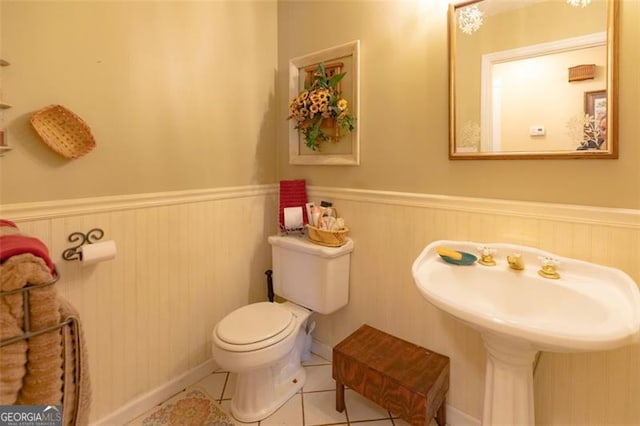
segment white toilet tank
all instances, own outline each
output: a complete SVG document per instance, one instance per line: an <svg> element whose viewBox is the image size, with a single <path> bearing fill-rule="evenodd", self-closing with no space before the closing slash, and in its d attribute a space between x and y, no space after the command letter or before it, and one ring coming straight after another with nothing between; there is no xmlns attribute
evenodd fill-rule
<svg viewBox="0 0 640 426"><path fill-rule="evenodd" d="M350 255L354 246L353 241L349 238L346 244L340 247L327 247L315 244L303 237L291 236L269 236L268 240L272 247L273 278L274 292L283 298L321 314L329 314L345 306L348 302L350 262Z"/></svg>

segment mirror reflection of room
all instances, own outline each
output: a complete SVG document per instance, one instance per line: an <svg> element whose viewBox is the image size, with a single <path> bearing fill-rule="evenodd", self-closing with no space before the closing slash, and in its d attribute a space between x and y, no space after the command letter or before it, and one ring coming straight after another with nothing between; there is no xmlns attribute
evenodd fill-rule
<svg viewBox="0 0 640 426"><path fill-rule="evenodd" d="M607 137L607 109L608 55L607 23L608 5L606 0L575 1L541 0L482 0L461 5L455 8L455 74L453 82L455 86L455 144L454 153L562 153L586 151L608 151L610 146Z"/></svg>

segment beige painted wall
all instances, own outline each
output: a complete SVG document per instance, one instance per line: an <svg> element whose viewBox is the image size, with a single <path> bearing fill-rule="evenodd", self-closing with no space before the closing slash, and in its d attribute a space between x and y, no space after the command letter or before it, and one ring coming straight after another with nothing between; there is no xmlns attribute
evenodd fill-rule
<svg viewBox="0 0 640 426"><path fill-rule="evenodd" d="M1 159L2 203L9 203L242 185L274 182L276 46L276 1L237 2L127 1L122 2L68 1L25 1L2 0L2 54L12 65L2 69L2 97L14 107L3 113L9 143L15 148ZM98 147L85 157L70 162L56 154L40 141L27 122L34 111L50 104L62 104L81 116L92 128Z"/></svg>
<svg viewBox="0 0 640 426"><path fill-rule="evenodd" d="M640 53L636 45L640 35L640 1L623 0L620 7L619 144L620 156L619 160L526 160L448 161L448 100L446 2L435 0L419 1L347 1L336 4L316 1L281 1L278 10L279 70L287 70L288 59L356 39L361 40L361 115L360 119L361 165L357 167L296 166L288 165L287 136L287 72L278 74L278 178L304 178L316 185L429 193L633 208L640 208L640 146L637 142L635 125L639 113L637 101L640 96L640 83L637 70L640 66ZM325 23L329 18L339 31L328 31Z"/></svg>
<svg viewBox="0 0 640 426"><path fill-rule="evenodd" d="M3 113L8 139L15 149L2 158L0 170L2 203L10 203L273 182L277 179L304 178L314 184L635 208L640 207L640 193L617 183L640 186L640 147L636 142L634 126L640 89L636 70L640 65L640 55L634 45L639 36L640 3L630 0L621 1L620 139L620 159L599 161L547 160L454 162L447 159L447 73L446 2L437 0L405 1L342 1L338 12L321 1L242 2L25 2L2 0L2 53L13 65L2 70L2 97L15 107ZM362 41L361 112L361 167L289 166L287 143L287 59L356 39ZM50 103L63 103L88 121L99 141L96 151L76 161L64 161L41 143L27 124L31 113ZM325 23L329 18L340 31L327 31ZM505 180L518 183L513 185L496 184ZM590 181L588 192L583 182Z"/></svg>

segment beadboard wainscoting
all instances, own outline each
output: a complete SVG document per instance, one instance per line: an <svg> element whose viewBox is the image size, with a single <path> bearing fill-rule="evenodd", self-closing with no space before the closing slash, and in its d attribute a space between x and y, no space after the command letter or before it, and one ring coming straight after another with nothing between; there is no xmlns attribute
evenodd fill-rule
<svg viewBox="0 0 640 426"><path fill-rule="evenodd" d="M619 268L640 283L640 211L634 210L454 197L422 194L310 187L309 200L331 200L350 228L355 247L352 256L349 305L330 316L315 315L317 323L315 338L331 347L365 323L451 357L451 382L447 404L479 421L481 417L484 388L485 353L479 333L430 305L417 291L411 275L412 263L426 244L439 239L456 239L483 242L509 242L533 246L564 256L577 258ZM640 344L617 350L595 353L569 354L543 353L535 376L536 423L554 425L640 424Z"/></svg>
<svg viewBox="0 0 640 426"><path fill-rule="evenodd" d="M92 420L96 422L141 399L159 389L166 389L169 382L179 383L210 360L210 333L215 323L233 308L265 298L264 270L271 266L270 248L265 237L277 230L277 184L197 191L3 206L1 217L17 221L21 229L42 239L50 248L62 276L58 289L80 310L87 336L94 393ZM349 305L329 316L314 315L316 348L333 346L364 323L451 357L451 383L447 404L457 415L454 425L473 424L481 419L485 361L484 349L478 333L430 305L418 292L411 276L411 264L426 244L437 239L458 239L489 243L495 241L530 245L562 255L620 268L640 283L640 211L618 209L309 186L309 200L331 200L350 228L355 247L352 257ZM576 354L543 353L535 377L536 419L538 424L565 425L640 424L640 344L614 351ZM118 242L117 259L92 266L60 261L60 253L70 245L66 237L74 231L87 231L94 227L104 228L106 238Z"/></svg>
<svg viewBox="0 0 640 426"><path fill-rule="evenodd" d="M85 330L93 392L91 423L109 418L112 424L120 424L112 414L125 406L133 404L135 416L150 408L148 404L166 399L166 382L172 382L179 386L173 393L180 391L186 385L181 378L190 372L199 372L211 358L211 333L216 322L235 308L266 298L266 279L263 272L271 266L271 253L266 237L277 231L277 190L274 185L258 186L76 200L3 206L1 217L16 221L22 231L42 239L49 248L61 276L57 290L78 309ZM114 260L88 265L61 260L61 252L74 245L66 240L73 231L86 232L95 227L103 228L105 240L115 240L118 254ZM199 375L211 373L212 367ZM139 400L147 395L147 403Z"/></svg>

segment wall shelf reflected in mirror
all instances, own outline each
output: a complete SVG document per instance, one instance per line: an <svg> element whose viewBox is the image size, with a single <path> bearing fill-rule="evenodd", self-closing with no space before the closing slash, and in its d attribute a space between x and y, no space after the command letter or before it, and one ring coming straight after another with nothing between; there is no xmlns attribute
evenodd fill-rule
<svg viewBox="0 0 640 426"><path fill-rule="evenodd" d="M617 122L618 83L617 78L617 36L619 0L595 0L574 6L569 1L549 0L471 0L449 5L448 18L449 44L449 158L455 160L486 159L536 159L559 158L584 159L614 159L618 157Z"/></svg>

